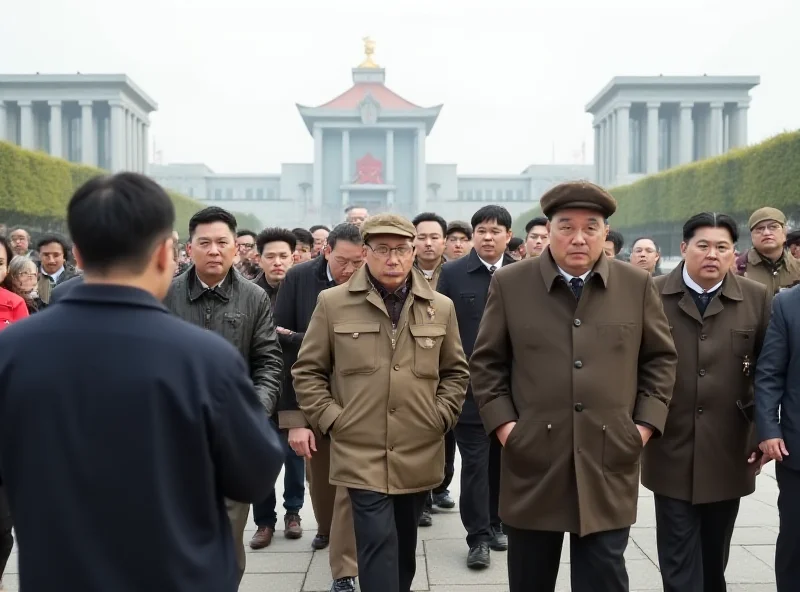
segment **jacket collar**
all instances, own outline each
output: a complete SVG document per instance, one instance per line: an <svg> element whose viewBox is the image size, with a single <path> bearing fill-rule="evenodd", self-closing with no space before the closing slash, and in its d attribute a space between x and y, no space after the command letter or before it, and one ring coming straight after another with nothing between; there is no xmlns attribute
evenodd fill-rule
<svg viewBox="0 0 800 592"><path fill-rule="evenodd" d="M416 297L430 301L434 299L434 293L424 275L416 268L412 266L411 274L411 285L410 292ZM352 276L347 284L349 292L369 292L374 290L367 274L367 265L363 265Z"/></svg>
<svg viewBox="0 0 800 592"><path fill-rule="evenodd" d="M270 296L274 295L280 287L280 283L278 286L274 287L268 283L268 282L263 271L261 271L256 278L251 281L263 289Z"/></svg>
<svg viewBox="0 0 800 592"><path fill-rule="evenodd" d="M142 289L126 286L107 284L96 284L81 282L70 290L59 302L65 303L69 302L99 304L117 304L155 309L167 313L168 309L151 294Z"/></svg>
<svg viewBox="0 0 800 592"><path fill-rule="evenodd" d="M221 284L214 288L213 293L226 303L230 298L234 283L239 281L241 277L235 268L231 267ZM187 279L187 290L189 301L194 302L206 293L212 290L208 290L202 286L197 276L195 266L193 265L186 271Z"/></svg>
<svg viewBox="0 0 800 592"><path fill-rule="evenodd" d="M488 271L486 267L478 255L474 246L467 256L467 272L472 273L482 269ZM502 268L516 262L507 252L504 252L502 259Z"/></svg>
<svg viewBox="0 0 800 592"><path fill-rule="evenodd" d="M540 266L542 277L549 293L558 277L564 278L552 256L549 245L537 259L541 262ZM610 265L608 259L605 255L601 255L588 276L587 281L591 281L594 276L599 277L604 287L607 287L610 270Z"/></svg>
<svg viewBox="0 0 800 592"><path fill-rule="evenodd" d="M662 295L670 295L680 293L687 293L689 289L685 284L683 280L683 269L685 264L682 262L669 273L666 280L663 285L661 291ZM743 297L740 286L733 273L729 271L723 280L722 286L719 290L720 295L735 301L742 301Z"/></svg>

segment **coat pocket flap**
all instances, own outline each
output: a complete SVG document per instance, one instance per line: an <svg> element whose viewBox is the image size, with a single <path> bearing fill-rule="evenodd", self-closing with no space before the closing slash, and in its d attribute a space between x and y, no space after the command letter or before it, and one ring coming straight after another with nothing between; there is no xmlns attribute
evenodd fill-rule
<svg viewBox="0 0 800 592"><path fill-rule="evenodd" d="M333 331L337 334L349 334L372 333L376 333L380 331L380 322L375 322L357 321L355 322L350 322L334 324Z"/></svg>
<svg viewBox="0 0 800 592"><path fill-rule="evenodd" d="M427 325L409 325L410 334L415 337L438 337L446 335L446 325L442 324L429 324Z"/></svg>

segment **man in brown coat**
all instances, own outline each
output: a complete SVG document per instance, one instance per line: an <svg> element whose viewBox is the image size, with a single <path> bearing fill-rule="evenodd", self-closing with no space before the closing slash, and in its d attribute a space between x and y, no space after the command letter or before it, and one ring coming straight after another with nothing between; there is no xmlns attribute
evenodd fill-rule
<svg viewBox="0 0 800 592"><path fill-rule="evenodd" d="M753 391L754 370L769 322L772 294L761 284L729 272L738 235L737 223L729 216L703 212L689 219L683 227L682 263L669 274L656 279L678 354L677 380L663 436L646 447L643 457L642 483L655 494L659 562L665 592L726 592L724 573L741 497L754 492L760 454L752 423L754 406Z"/></svg>
<svg viewBox="0 0 800 592"><path fill-rule="evenodd" d="M764 207L755 211L748 221L753 247L742 254L737 260L737 273L763 284L775 295L781 290L792 286L800 282L800 262L786 250L786 218L782 211L771 207Z"/></svg>
<svg viewBox="0 0 800 592"><path fill-rule="evenodd" d="M470 376L459 336L453 301L433 291L423 275L413 267L415 227L401 216L387 214L370 217L361 227L366 265L355 273L347 284L321 292L292 372L299 406L312 427L331 439L330 483L348 488L355 529L360 587L363 592L409 592L414 574L417 527L429 490L440 484L444 476L444 435L456 424Z"/></svg>
<svg viewBox="0 0 800 592"><path fill-rule="evenodd" d="M508 564L511 592L555 589L564 532L571 533L571 575L573 591L627 592L628 578L623 558L631 525L636 519L640 453L649 439L663 432L675 377L677 358L666 317L652 279L644 270L604 257L605 221L616 209L616 201L601 188L588 182L570 182L551 189L541 199L542 210L549 220L550 246L540 257L523 261L495 272L471 362L472 387L487 432L494 432L503 446L499 511L509 539Z"/></svg>

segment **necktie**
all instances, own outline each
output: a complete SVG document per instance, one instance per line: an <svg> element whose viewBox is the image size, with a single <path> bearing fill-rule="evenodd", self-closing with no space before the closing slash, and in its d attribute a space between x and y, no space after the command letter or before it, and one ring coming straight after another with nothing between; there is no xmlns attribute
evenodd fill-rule
<svg viewBox="0 0 800 592"><path fill-rule="evenodd" d="M488 269L490 273L491 274L493 275L496 270L497 269L495 265L493 265L488 268Z"/></svg>
<svg viewBox="0 0 800 592"><path fill-rule="evenodd" d="M583 287L585 282L580 278L572 278L569 283L572 290L577 300L579 300L581 296Z"/></svg>
<svg viewBox="0 0 800 592"><path fill-rule="evenodd" d="M703 315L713 297L713 293L704 292L697 295L697 301L699 312Z"/></svg>

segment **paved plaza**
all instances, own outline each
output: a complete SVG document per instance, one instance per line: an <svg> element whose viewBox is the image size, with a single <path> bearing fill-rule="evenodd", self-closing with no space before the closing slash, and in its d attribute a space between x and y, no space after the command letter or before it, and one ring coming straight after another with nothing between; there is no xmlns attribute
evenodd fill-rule
<svg viewBox="0 0 800 592"><path fill-rule="evenodd" d="M476 572L467 569L465 563L467 549L457 509L434 515L434 526L419 529L417 575L412 590L438 592L504 592L508 590L505 553L492 552L492 566L487 570ZM775 592L773 561L778 528L777 503L777 486L774 476L774 464L770 463L758 479L757 491L742 501L734 536L727 576L730 591L751 592ZM302 513L304 533L303 539L292 541L285 539L280 529L269 549L248 552L247 572L239 592L327 592L331 586L327 550L312 552L310 545L316 527L308 495ZM661 590L655 539L655 520L652 495L642 487L640 493L638 520L631 531L631 539L626 556L632 591ZM557 591L569 591L569 544L565 541ZM10 560L4 582L7 590L18 591L16 549ZM247 542L252 535L256 526L251 521L245 534ZM452 493L457 496L457 479Z"/></svg>

